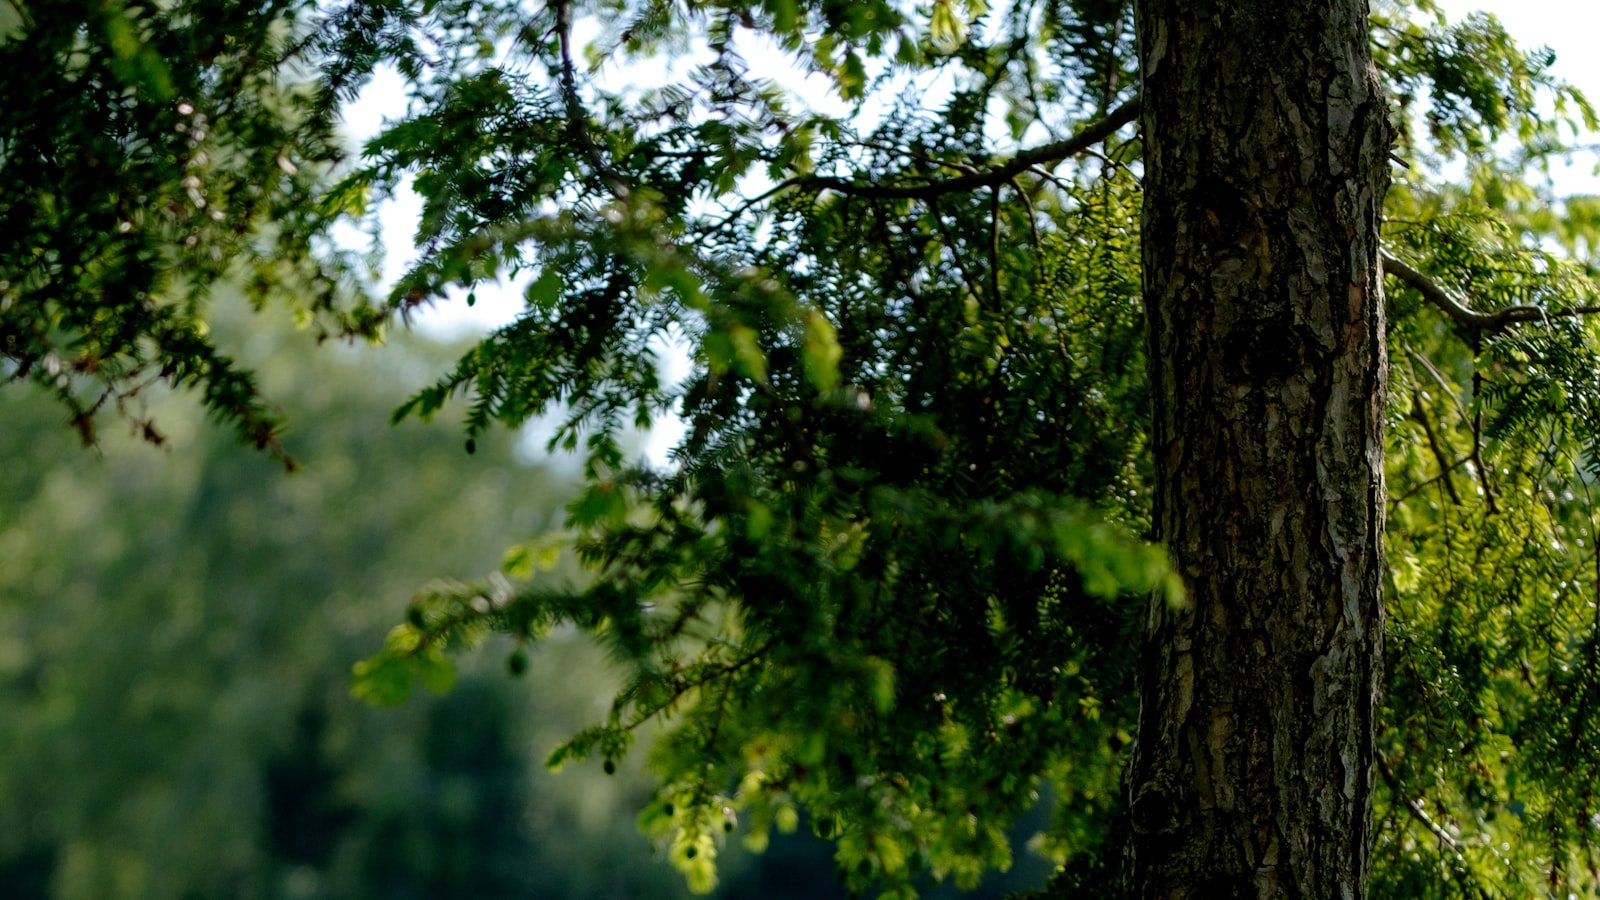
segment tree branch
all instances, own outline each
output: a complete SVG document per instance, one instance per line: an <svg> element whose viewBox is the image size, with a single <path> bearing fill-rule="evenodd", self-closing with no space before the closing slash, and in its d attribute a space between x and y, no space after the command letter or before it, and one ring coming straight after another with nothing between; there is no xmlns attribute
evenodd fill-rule
<svg viewBox="0 0 1600 900"><path fill-rule="evenodd" d="M1498 514L1495 490L1490 480L1490 470L1485 466L1482 456L1482 409L1475 415L1469 415L1466 407L1456 389L1452 387L1439 369L1425 356L1412 347L1406 346L1407 353L1425 368L1447 397L1452 401L1464 427L1470 428L1473 433L1473 446L1471 452L1463 461L1472 463L1474 472L1480 484L1489 514ZM1473 396L1478 397L1481 392L1481 373L1475 370ZM1451 494L1456 495L1452 486ZM1420 397L1415 401L1420 405Z"/></svg>
<svg viewBox="0 0 1600 900"><path fill-rule="evenodd" d="M1489 312L1483 312L1472 309L1426 275L1390 254L1384 252L1382 259L1384 272L1419 292L1426 301L1439 308L1458 323L1477 330L1498 331L1506 329L1512 324L1600 313L1600 306L1587 306L1553 310L1535 306L1515 306Z"/></svg>
<svg viewBox="0 0 1600 900"><path fill-rule="evenodd" d="M1389 509L1391 513L1407 500L1414 496L1421 491L1447 477L1449 473L1470 461L1470 457L1462 457L1435 476L1416 483L1409 488L1402 494L1389 500Z"/></svg>

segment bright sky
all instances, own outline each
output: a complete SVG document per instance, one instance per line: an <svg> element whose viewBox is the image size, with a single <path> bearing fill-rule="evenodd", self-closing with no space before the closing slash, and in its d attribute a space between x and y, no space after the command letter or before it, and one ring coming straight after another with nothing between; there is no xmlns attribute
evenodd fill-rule
<svg viewBox="0 0 1600 900"><path fill-rule="evenodd" d="M1474 11L1494 13L1506 26L1509 32L1524 46L1547 46L1557 53L1556 71L1570 82L1593 94L1600 94L1600 56L1596 55L1594 45L1600 34L1600 5L1587 0L1451 0L1435 0L1453 22Z"/></svg>
<svg viewBox="0 0 1600 900"><path fill-rule="evenodd" d="M1478 9L1496 14L1523 46L1546 46L1556 52L1555 74L1587 92L1594 101L1600 104L1600 54L1594 47L1600 35L1600 2L1581 0L1435 0L1453 22ZM477 334L512 320L522 307L523 282L477 289L477 304L469 309L460 297L422 312L415 320L421 329L443 335ZM385 121L404 114L402 82L392 71L378 75L344 116L352 140L358 143L375 134ZM385 287L396 279L414 255L411 242L421 205L408 188L402 188L398 199L381 210L385 256L383 279ZM816 76L807 77L786 64L782 54L749 47L744 54L754 76L771 77L791 86L803 101L831 112L844 112L844 105L830 100L829 87ZM1595 154L1588 154L1554 175L1560 193L1600 193ZM663 63L620 70L613 67L600 73L607 87L617 89L632 84L659 84L682 65ZM659 465L682 432L678 421L660 422L645 442L644 453ZM662 354L668 377L681 377L687 365L681 354L667 350ZM353 246L361 246L360 238L352 228L347 235ZM576 37L581 45L595 33L583 34L581 22Z"/></svg>
<svg viewBox="0 0 1600 900"><path fill-rule="evenodd" d="M1556 53L1555 74L1586 93L1592 102L1600 104L1600 56L1595 45L1600 36L1600 4L1590 0L1435 0L1453 22L1475 11L1491 12L1502 21L1511 35L1524 47L1548 47ZM1600 175L1596 171L1597 157L1591 152L1555 174L1556 185L1561 194L1600 193ZM1600 143L1600 135L1593 140Z"/></svg>

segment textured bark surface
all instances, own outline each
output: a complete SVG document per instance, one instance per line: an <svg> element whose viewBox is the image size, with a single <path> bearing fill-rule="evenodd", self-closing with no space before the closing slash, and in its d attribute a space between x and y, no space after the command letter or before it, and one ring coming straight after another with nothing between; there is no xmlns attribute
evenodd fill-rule
<svg viewBox="0 0 1600 900"><path fill-rule="evenodd" d="M1156 898L1362 898L1366 892L1374 724L1381 660L1382 410L1386 383L1377 225L1387 176L1389 127L1368 51L1367 6L1359 0L1144 0L1136 12L1144 86L1145 179L1144 268L1156 410L1157 524L1189 592L1185 608L1151 604L1144 647L1141 721L1128 786L1133 835L1127 871L1133 896Z"/></svg>

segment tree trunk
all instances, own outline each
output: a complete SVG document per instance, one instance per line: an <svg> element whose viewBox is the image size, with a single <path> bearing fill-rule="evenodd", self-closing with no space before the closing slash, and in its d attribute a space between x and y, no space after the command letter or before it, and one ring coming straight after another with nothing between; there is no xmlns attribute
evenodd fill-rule
<svg viewBox="0 0 1600 900"><path fill-rule="evenodd" d="M1132 896L1155 898L1361 898L1367 895L1374 719L1379 706L1382 629L1380 586L1384 491L1382 418L1386 381L1378 232L1390 132L1368 49L1367 4L1361 0L1143 0L1136 14L1144 88L1144 272L1155 410L1156 524L1189 593L1181 609L1153 600L1146 625L1139 732L1129 778L1132 837L1127 872Z"/></svg>

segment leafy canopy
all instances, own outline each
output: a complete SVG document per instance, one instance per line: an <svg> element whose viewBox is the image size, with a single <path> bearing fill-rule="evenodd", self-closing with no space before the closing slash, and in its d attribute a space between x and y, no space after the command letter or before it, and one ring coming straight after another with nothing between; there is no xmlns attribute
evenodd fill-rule
<svg viewBox="0 0 1600 900"><path fill-rule="evenodd" d="M1051 785L1056 818L1034 848L1065 865L1059 885L1093 888L1115 862L1120 770L1133 726L1140 598L1153 590L1182 599L1149 533L1148 409L1137 231L1141 150L1130 4L1116 0L666 2L123 2L18 5L0 52L6 91L0 232L32 236L0 252L0 336L7 373L54 390L80 423L151 376L203 386L209 408L272 447L272 421L248 380L205 339L202 299L216 277L240 272L264 299L281 294L328 334L376 334L383 317L506 278L526 285L526 307L397 414L464 413L468 451L486 430L557 415L552 445L582 454L585 483L563 530L510 551L503 576L419 595L383 650L357 670L356 692L385 701L450 673L450 651L496 631L531 640L569 622L593 633L631 673L607 717L554 751L553 766L598 756L609 766L654 722L660 789L640 818L696 888L710 888L723 830L743 816L755 846L801 819L836 841L843 880L908 896L923 872L965 884L1012 859L1005 826ZM1592 303L1600 202L1553 197L1546 173L1596 117L1580 93L1550 76L1550 54L1520 50L1492 17L1449 23L1428 0L1377 4L1371 38L1402 134L1386 229L1391 293L1389 696L1380 736L1379 888L1410 896L1593 889L1596 704L1600 700L1599 543L1590 496L1600 427ZM417 260L377 308L348 303L360 269L327 239L336 222L376 228L379 204L407 183L422 197ZM347 159L333 140L337 112L380 66L405 79L410 111ZM667 467L630 460L629 430L675 414L688 426ZM829 87L819 112L765 65L776 58ZM574 586L545 569L570 551L594 573ZM682 352L693 362L687 379L663 379L662 356Z"/></svg>

